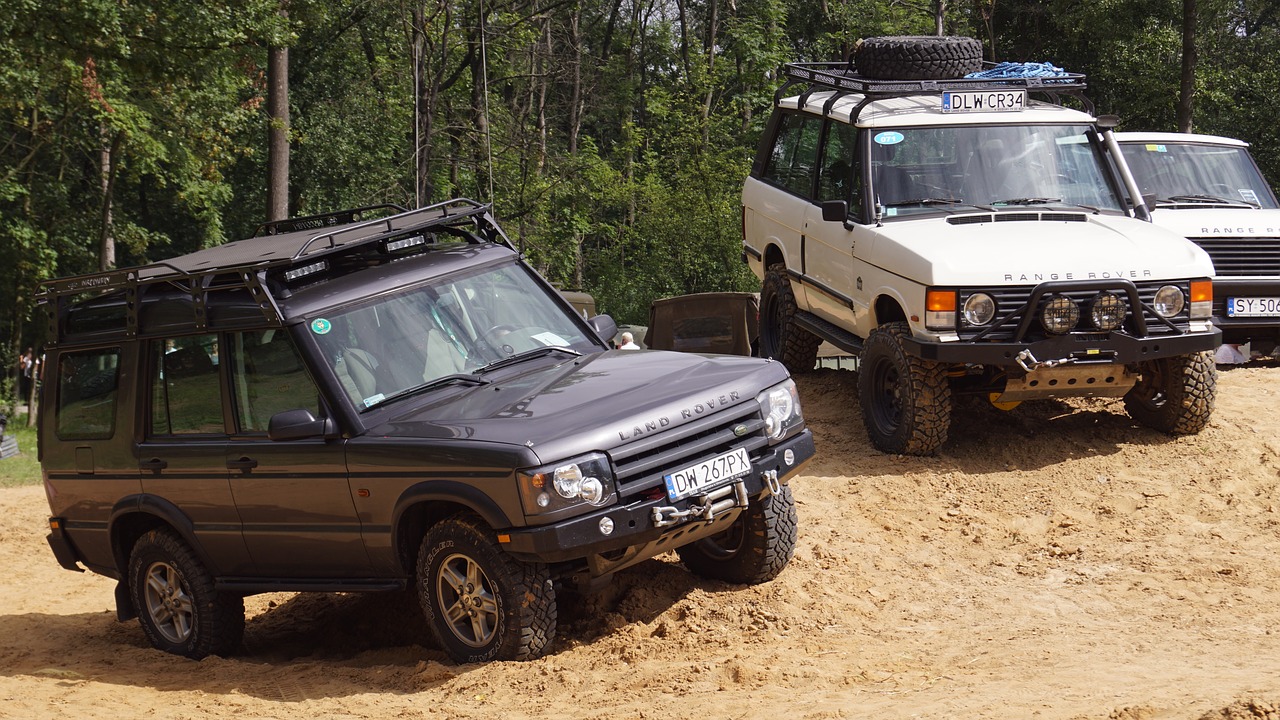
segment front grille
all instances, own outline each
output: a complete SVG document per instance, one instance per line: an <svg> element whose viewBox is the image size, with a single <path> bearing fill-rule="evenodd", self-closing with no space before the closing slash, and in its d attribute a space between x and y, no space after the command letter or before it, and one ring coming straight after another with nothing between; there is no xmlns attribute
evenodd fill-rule
<svg viewBox="0 0 1280 720"><path fill-rule="evenodd" d="M1213 262L1217 276L1280 276L1280 238L1266 237L1201 237L1190 239L1208 253Z"/></svg>
<svg viewBox="0 0 1280 720"><path fill-rule="evenodd" d="M750 456L767 444L763 422L757 402L745 402L692 422L655 434L645 436L609 451L614 467L620 496L625 498L663 483L663 475L686 467L700 460L712 457L743 446ZM742 431L734 432L741 426Z"/></svg>
<svg viewBox="0 0 1280 720"><path fill-rule="evenodd" d="M970 294L982 292L992 296L997 305L996 320L989 325L978 327L965 324L962 313L959 318L960 325L959 334L962 340L979 339L983 341L1012 342L1022 318L1021 309L1029 300L1036 286L1018 286L1001 288L961 290L959 300L961 307ZM1171 328L1150 309L1156 292L1162 286L1172 284L1181 288L1186 298L1190 298L1189 285L1186 281L1159 281L1147 283L1135 283L1141 303L1148 336L1169 336L1185 332L1189 326L1189 303L1178 316L1170 319L1175 328ZM1102 289L1060 291L1046 294L1041 302L1054 295L1065 295L1074 301L1082 314L1076 330L1098 332L1089 319L1090 302ZM1023 342L1034 342L1048 337L1037 316L1030 324ZM1130 308L1121 330L1135 335L1134 309ZM1111 291L1128 301L1123 285L1118 283ZM1008 320L997 328L988 330L1006 316Z"/></svg>

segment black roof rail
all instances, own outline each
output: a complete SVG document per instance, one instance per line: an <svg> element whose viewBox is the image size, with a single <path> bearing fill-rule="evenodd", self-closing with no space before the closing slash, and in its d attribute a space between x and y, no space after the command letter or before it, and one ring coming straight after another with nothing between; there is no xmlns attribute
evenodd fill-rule
<svg viewBox="0 0 1280 720"><path fill-rule="evenodd" d="M930 80L874 79L859 75L851 62L807 62L785 64L781 70L786 81L774 94L774 105L778 104L790 88L797 85L807 86L802 94L806 97L816 91L833 90L840 94L859 94L864 96L864 103L878 99L954 91L1019 88L1045 96L1050 102L1060 105L1060 95L1073 97L1082 103L1089 114L1094 112L1093 104L1083 93L1087 87L1086 76L1077 72L1056 76L1003 78L957 78ZM995 67L995 63L982 63L985 68Z"/></svg>
<svg viewBox="0 0 1280 720"><path fill-rule="evenodd" d="M124 305L123 332L127 338L139 333L139 314L144 296L161 288L176 289L191 297L193 312L191 329L206 330L208 300L210 293L232 290L248 291L270 327L283 324L279 309L266 284L268 272L310 268L328 258L359 254L381 242L415 238L415 233L437 227L453 226L460 220L472 219L476 228L458 233L471 244L491 242L515 249L491 215L491 206L464 197L381 218L336 226L326 232L315 233L299 230L265 234L141 266L42 281L35 292L37 304L44 308L47 322L46 345L55 346L67 336L61 324L69 308L79 301L119 293ZM369 207L297 219L359 218ZM429 243L422 241L405 246L429 247ZM284 224L268 223L280 231ZM371 206L380 209L394 206Z"/></svg>

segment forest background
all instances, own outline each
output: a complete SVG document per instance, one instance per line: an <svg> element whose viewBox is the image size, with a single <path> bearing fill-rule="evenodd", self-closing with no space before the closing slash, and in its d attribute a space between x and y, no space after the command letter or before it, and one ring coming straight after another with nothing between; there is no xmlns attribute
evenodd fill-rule
<svg viewBox="0 0 1280 720"><path fill-rule="evenodd" d="M588 290L620 322L645 324L651 299L691 292L758 289L741 261L740 192L785 62L846 59L859 38L881 35L964 34L982 39L987 60L1048 61L1087 76L1097 112L1118 114L1124 130L1191 130L1246 139L1268 179L1280 178L1280 2L1253 0L406 0L0 0L0 363L13 368L20 348L40 345L44 325L33 302L37 283L51 277L135 265L250 236L269 217L306 215L383 203L417 207L460 195L487 202L536 267L561 288Z"/></svg>

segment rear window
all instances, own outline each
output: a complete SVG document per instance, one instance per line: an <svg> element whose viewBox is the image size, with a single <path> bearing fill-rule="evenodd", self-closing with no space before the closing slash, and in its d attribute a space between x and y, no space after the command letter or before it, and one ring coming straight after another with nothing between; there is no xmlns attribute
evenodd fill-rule
<svg viewBox="0 0 1280 720"><path fill-rule="evenodd" d="M108 439L114 435L118 390L120 348L110 348L68 353L59 358L57 370L57 433L60 439Z"/></svg>

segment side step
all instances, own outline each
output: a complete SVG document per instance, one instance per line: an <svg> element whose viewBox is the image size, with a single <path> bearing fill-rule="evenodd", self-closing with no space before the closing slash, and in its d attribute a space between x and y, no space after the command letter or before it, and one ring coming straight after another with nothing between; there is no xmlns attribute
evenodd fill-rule
<svg viewBox="0 0 1280 720"><path fill-rule="evenodd" d="M855 356L860 356L863 345L862 339L826 320L806 311L797 311L794 317L795 322L800 326L837 347Z"/></svg>

